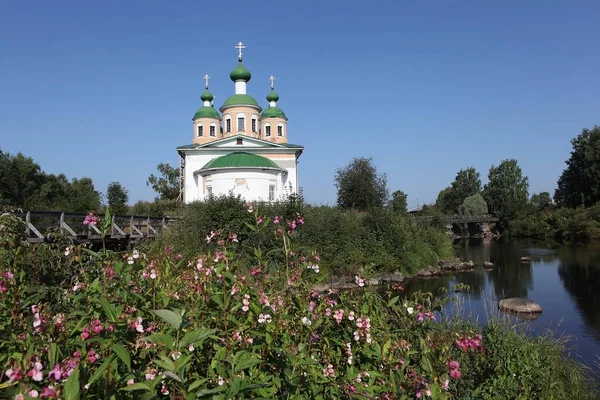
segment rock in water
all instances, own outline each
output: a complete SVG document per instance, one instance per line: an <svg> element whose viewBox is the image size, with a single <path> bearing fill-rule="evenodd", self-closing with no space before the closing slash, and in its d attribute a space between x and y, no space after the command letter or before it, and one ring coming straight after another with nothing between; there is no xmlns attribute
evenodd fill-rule
<svg viewBox="0 0 600 400"><path fill-rule="evenodd" d="M500 310L505 311L511 312L519 314L537 314L542 313L542 307L538 304L526 298L510 298L508 299L504 299L499 302L499 306Z"/></svg>
<svg viewBox="0 0 600 400"><path fill-rule="evenodd" d="M489 261L485 261L483 265L485 269L491 269L495 266L494 265L493 263Z"/></svg>
<svg viewBox="0 0 600 400"><path fill-rule="evenodd" d="M532 260L532 258L530 257L524 256L526 257L521 257L520 261L524 263L531 262Z"/></svg>

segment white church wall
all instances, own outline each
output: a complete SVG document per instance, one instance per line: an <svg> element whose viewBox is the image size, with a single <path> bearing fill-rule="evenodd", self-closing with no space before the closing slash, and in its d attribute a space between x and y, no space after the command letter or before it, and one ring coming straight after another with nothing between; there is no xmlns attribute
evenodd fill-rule
<svg viewBox="0 0 600 400"><path fill-rule="evenodd" d="M283 193L283 188L282 175L280 171L268 170L237 169L235 170L219 170L212 172L209 179L205 180L204 185L200 184L197 188L197 200L206 199L211 193L216 196L232 194L239 195L247 201L269 201L269 186L274 185L274 199L280 198Z"/></svg>

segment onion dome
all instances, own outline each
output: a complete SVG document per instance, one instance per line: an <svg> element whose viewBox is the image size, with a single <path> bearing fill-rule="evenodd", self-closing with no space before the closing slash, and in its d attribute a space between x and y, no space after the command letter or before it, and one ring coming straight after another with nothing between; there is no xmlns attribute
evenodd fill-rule
<svg viewBox="0 0 600 400"><path fill-rule="evenodd" d="M266 100L269 102L276 102L279 100L279 96L273 91L275 90L271 90L271 92L266 96Z"/></svg>
<svg viewBox="0 0 600 400"><path fill-rule="evenodd" d="M209 101L207 102L211 102L214 100L214 96L210 93L208 89L207 88L203 94L202 92L201 99L204 102Z"/></svg>
<svg viewBox="0 0 600 400"><path fill-rule="evenodd" d="M277 117L287 119L286 115L284 113L280 108L276 107L268 107L263 111L261 115L261 119L264 118L273 118Z"/></svg>
<svg viewBox="0 0 600 400"><path fill-rule="evenodd" d="M238 81L242 81L249 82L251 78L251 72L243 66L242 62L240 61L237 66L230 74L230 79L234 82Z"/></svg>
<svg viewBox="0 0 600 400"><path fill-rule="evenodd" d="M221 120L221 117L217 110L216 110L212 107L208 106L204 106L199 109L195 114L193 118L193 120L200 118L211 118Z"/></svg>

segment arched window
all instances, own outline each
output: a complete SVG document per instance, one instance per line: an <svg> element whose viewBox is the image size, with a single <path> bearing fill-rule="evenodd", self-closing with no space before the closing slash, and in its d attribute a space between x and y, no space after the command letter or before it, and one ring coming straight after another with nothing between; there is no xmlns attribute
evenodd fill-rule
<svg viewBox="0 0 600 400"><path fill-rule="evenodd" d="M212 137L216 137L216 125L215 123L211 123L210 128L210 136Z"/></svg>
<svg viewBox="0 0 600 400"><path fill-rule="evenodd" d="M284 135L283 130L283 124L279 123L277 127L277 133L279 137L282 137Z"/></svg>
<svg viewBox="0 0 600 400"><path fill-rule="evenodd" d="M226 115L225 118L225 132L231 132L231 119L229 115Z"/></svg>
<svg viewBox="0 0 600 400"><path fill-rule="evenodd" d="M265 126L265 137L270 137L271 135L271 127L269 123L266 123Z"/></svg>
<svg viewBox="0 0 600 400"><path fill-rule="evenodd" d="M255 115L252 116L251 125L251 130L253 133L258 132L259 132L258 117Z"/></svg>
<svg viewBox="0 0 600 400"><path fill-rule="evenodd" d="M202 124L198 124L197 129L197 137L202 137L203 135L203 128Z"/></svg>
<svg viewBox="0 0 600 400"><path fill-rule="evenodd" d="M238 133L240 131L244 132L246 131L245 120L245 115L241 113L237 115L237 129Z"/></svg>

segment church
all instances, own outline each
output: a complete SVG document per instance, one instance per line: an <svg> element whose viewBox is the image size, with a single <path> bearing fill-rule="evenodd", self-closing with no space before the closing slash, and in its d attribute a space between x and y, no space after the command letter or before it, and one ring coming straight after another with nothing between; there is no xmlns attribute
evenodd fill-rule
<svg viewBox="0 0 600 400"><path fill-rule="evenodd" d="M245 47L241 42L235 47L238 51L238 64L229 75L234 84L234 93L226 99L218 110L214 108L214 97L209 90L209 76L205 74L205 90L200 97L204 105L193 115L193 143L177 147L181 162L181 189L184 203L188 203L216 196L232 194L239 195L248 202L266 201L271 202L279 200L290 195L299 193L297 167L299 158L303 151L303 147L288 142L288 119L283 111L277 105L279 97L274 90L274 76L270 77L270 92L265 96L268 104L264 110L248 92L248 84L251 79L251 72L242 65L242 51Z"/></svg>

